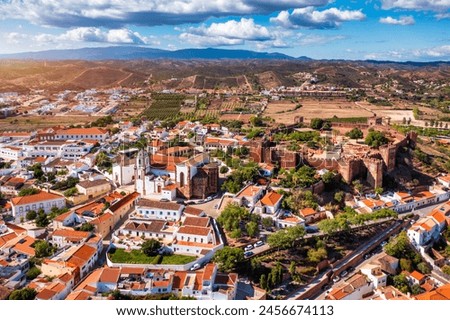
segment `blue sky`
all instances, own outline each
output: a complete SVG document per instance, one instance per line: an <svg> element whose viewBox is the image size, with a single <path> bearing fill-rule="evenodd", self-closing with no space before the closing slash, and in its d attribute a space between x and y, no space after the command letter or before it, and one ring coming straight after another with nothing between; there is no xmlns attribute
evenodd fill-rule
<svg viewBox="0 0 450 320"><path fill-rule="evenodd" d="M295 57L304 56L319 59L368 59L429 61L438 60L450 60L450 0L356 0L352 1L332 0L115 0L57 0L0 0L0 53L8 53L57 49L122 45L144 46L172 50L186 48L205 48L210 47L275 52L281 52Z"/></svg>

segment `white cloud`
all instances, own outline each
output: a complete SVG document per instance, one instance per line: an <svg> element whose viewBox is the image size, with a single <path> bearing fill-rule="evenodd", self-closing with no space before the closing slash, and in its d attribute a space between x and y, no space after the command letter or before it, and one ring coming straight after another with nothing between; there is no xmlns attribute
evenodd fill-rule
<svg viewBox="0 0 450 320"><path fill-rule="evenodd" d="M450 58L450 45L437 46L439 47L418 49L414 50L394 50L383 52L369 53L364 56L365 59L378 60L412 61L430 61L443 60L448 61Z"/></svg>
<svg viewBox="0 0 450 320"><path fill-rule="evenodd" d="M366 18L365 14L360 10L341 10L336 8L332 8L321 11L316 11L314 7L309 7L305 8L295 9L290 13L287 11L281 11L277 17L269 19L271 22L283 27L292 29L302 27L313 29L331 29L338 28L343 22L350 21L360 21Z"/></svg>
<svg viewBox="0 0 450 320"><path fill-rule="evenodd" d="M208 27L204 25L196 28L189 28L186 32L191 34L208 37L221 37L231 39L251 40L256 41L260 41L269 40L273 38L273 36L266 27L259 25L255 24L253 19L248 19L242 18L240 21L230 20L224 23L213 23Z"/></svg>
<svg viewBox="0 0 450 320"><path fill-rule="evenodd" d="M39 34L33 37L36 42L45 43L65 41L70 42L98 42L120 44L149 44L149 38L143 36L138 33L128 29L121 29L103 30L99 28L91 27L79 27L81 28L76 28L59 35L47 34Z"/></svg>
<svg viewBox="0 0 450 320"><path fill-rule="evenodd" d="M399 25L405 26L408 25L414 25L415 23L414 17L412 16L401 16L399 19L393 18L390 16L384 18L380 18L379 22L384 24Z"/></svg>
<svg viewBox="0 0 450 320"><path fill-rule="evenodd" d="M413 52L414 56L418 57L433 58L442 58L449 59L450 57L450 45L445 45L437 47L431 48L426 49L416 50Z"/></svg>
<svg viewBox="0 0 450 320"><path fill-rule="evenodd" d="M220 17L236 15L267 14L293 8L316 7L325 6L334 0L198 0L180 0L176 1L158 0L80 0L76 1L70 0L60 0L56 1L44 0L12 0L8 1L0 1L0 18L14 18L25 19L36 24L69 28L76 27L100 26L117 29L127 25L145 25L149 26L160 25L173 25L202 22L211 17Z"/></svg>
<svg viewBox="0 0 450 320"><path fill-rule="evenodd" d="M244 44L244 40L240 39L232 39L220 36L216 37L212 37L199 35L188 33L183 33L180 35L180 39L189 43L192 45L200 47L206 47L225 46L240 45Z"/></svg>
<svg viewBox="0 0 450 320"><path fill-rule="evenodd" d="M279 48L288 46L280 39L290 35L290 32L274 29L269 29L261 25L256 24L253 19L242 18L240 21L231 20L221 23L213 23L209 26L205 25L198 27L192 27L184 30L177 28L179 32L182 31L179 37L181 40L200 47L223 46L242 45L248 42L260 43L256 44L257 48L263 48L274 47Z"/></svg>
<svg viewBox="0 0 450 320"><path fill-rule="evenodd" d="M255 46L258 51L260 51L270 49L279 48L277 49L284 48L291 48L292 46L281 39L276 39L272 41L257 42Z"/></svg>
<svg viewBox="0 0 450 320"><path fill-rule="evenodd" d="M29 37L27 35L15 32L12 32L5 35L6 42L9 44L18 44L22 42L26 39Z"/></svg>
<svg viewBox="0 0 450 320"><path fill-rule="evenodd" d="M450 19L450 13L439 13L441 14L437 14L435 17L439 20L446 19Z"/></svg>
<svg viewBox="0 0 450 320"><path fill-rule="evenodd" d="M431 11L444 11L450 9L450 0L382 0L382 8L387 10L395 8L402 9L412 10Z"/></svg>
<svg viewBox="0 0 450 320"><path fill-rule="evenodd" d="M336 41L345 39L345 36L340 35L336 36L332 36L312 35L314 34L306 35L300 34L298 37L298 43L303 46L320 45Z"/></svg>

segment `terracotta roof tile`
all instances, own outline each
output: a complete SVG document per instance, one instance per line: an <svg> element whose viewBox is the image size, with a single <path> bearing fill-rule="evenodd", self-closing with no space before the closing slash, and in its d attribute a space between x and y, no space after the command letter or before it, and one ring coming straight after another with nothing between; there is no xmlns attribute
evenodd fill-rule
<svg viewBox="0 0 450 320"><path fill-rule="evenodd" d="M154 208L158 209L169 210L174 210L178 211L182 206L182 205L172 202L164 202L146 199L141 199L137 201L137 206L142 207Z"/></svg>
<svg viewBox="0 0 450 320"><path fill-rule="evenodd" d="M211 229L209 228L202 227L186 226L181 226L178 231L179 234L186 234L193 235L206 236L211 233Z"/></svg>
<svg viewBox="0 0 450 320"><path fill-rule="evenodd" d="M100 277L99 282L113 283L117 283L119 279L120 273L121 273L119 268L104 268L102 272Z"/></svg>
<svg viewBox="0 0 450 320"><path fill-rule="evenodd" d="M12 198L11 201L14 205L22 205L52 200L57 200L66 199L62 196L45 192L46 191L42 191L38 193L33 195L29 195L25 196Z"/></svg>
<svg viewBox="0 0 450 320"><path fill-rule="evenodd" d="M206 227L209 225L210 219L206 217L186 217L183 223L184 226L193 226L202 227Z"/></svg>
<svg viewBox="0 0 450 320"><path fill-rule="evenodd" d="M280 194L276 192L272 191L270 191L261 199L261 203L264 205L269 206L274 206L281 200L283 196Z"/></svg>

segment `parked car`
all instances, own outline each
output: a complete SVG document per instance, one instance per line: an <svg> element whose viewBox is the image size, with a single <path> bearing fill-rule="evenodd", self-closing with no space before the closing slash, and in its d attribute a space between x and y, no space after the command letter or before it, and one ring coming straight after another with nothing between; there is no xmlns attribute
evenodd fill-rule
<svg viewBox="0 0 450 320"><path fill-rule="evenodd" d="M253 249L254 248L253 245L250 244L248 245L244 248L244 251L249 251Z"/></svg>
<svg viewBox="0 0 450 320"><path fill-rule="evenodd" d="M244 257L247 258L253 255L254 253L251 251L247 251L244 253Z"/></svg>
<svg viewBox="0 0 450 320"><path fill-rule="evenodd" d="M342 278L348 275L348 271L345 270L340 273L340 277Z"/></svg>
<svg viewBox="0 0 450 320"><path fill-rule="evenodd" d="M254 246L255 247L259 247L265 244L264 243L264 242L260 240L261 241L257 241Z"/></svg>
<svg viewBox="0 0 450 320"><path fill-rule="evenodd" d="M335 283L337 283L340 279L340 277L338 276L334 276L336 277L333 277L332 281Z"/></svg>
<svg viewBox="0 0 450 320"><path fill-rule="evenodd" d="M199 269L201 266L199 263L195 263L190 269L191 271Z"/></svg>

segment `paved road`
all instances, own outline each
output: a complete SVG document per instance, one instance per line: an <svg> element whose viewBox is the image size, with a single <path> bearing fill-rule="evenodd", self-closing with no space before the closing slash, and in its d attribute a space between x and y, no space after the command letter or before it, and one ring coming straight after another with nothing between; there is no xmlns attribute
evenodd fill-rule
<svg viewBox="0 0 450 320"><path fill-rule="evenodd" d="M220 201L220 197L217 198L212 200L201 204L199 204L189 205L195 208L201 209L205 211L207 215L212 216L210 217L217 218L219 215L219 213L216 208L218 205Z"/></svg>

